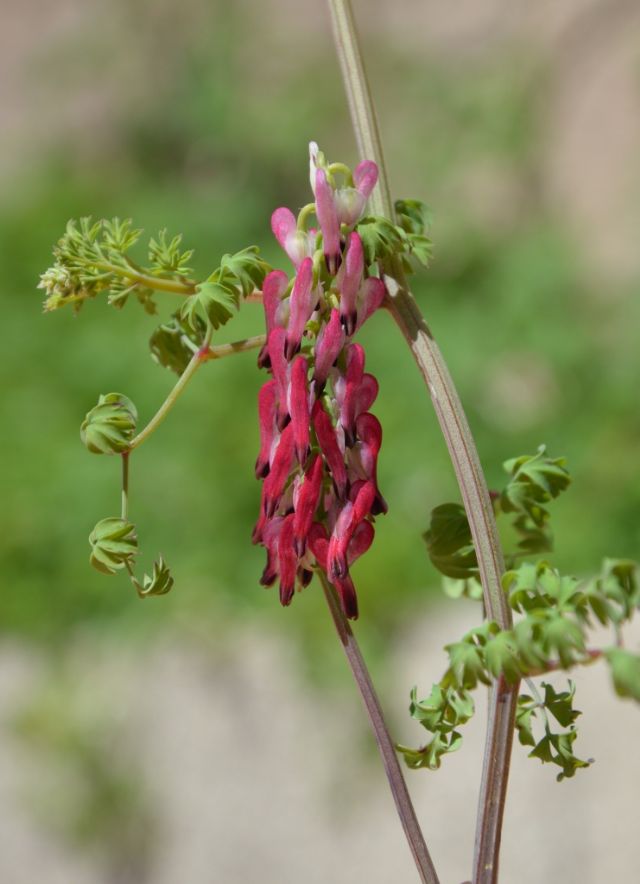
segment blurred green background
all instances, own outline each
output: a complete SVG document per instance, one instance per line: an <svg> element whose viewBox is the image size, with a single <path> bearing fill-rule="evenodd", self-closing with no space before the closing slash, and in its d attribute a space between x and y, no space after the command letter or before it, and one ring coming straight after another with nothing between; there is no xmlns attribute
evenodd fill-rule
<svg viewBox="0 0 640 884"><path fill-rule="evenodd" d="M198 375L164 426L131 460L131 507L146 567L162 551L177 581L170 596L140 603L124 577L105 577L89 568L87 537L94 524L119 508L119 461L88 454L78 440L79 423L101 393L122 391L136 402L142 422L150 418L172 385L173 376L150 361L147 340L156 323L132 302L122 314L95 300L75 318L69 310L42 316L37 281L50 262L51 248L71 216L129 216L150 235L162 227L182 233L203 278L225 253L256 242L270 262L285 266L270 236L269 215L280 204L296 209L308 201L307 142L314 138L332 159L357 160L323 4L224 2L66 2L52 7L33 1L10 4L2 63L6 93L0 203L0 290L3 301L0 461L2 465L1 630L6 640L35 643L57 660L76 639L144 643L180 625L192 634L211 637L242 622L296 636L301 663L314 678L344 677L341 658L325 654L331 638L320 592L311 586L283 612L274 593L258 587L264 553L249 544L260 493L252 472L258 441L254 399L262 379L252 353L209 365ZM415 276L415 294L445 354L468 414L491 488L502 486L502 461L546 443L552 456L566 455L575 485L554 507L557 565L578 574L595 571L603 556L637 556L640 548L638 337L640 317L638 249L640 50L616 4L554 4L537 12L490 1L447 12L440 3L357 3L394 196L423 199L433 208L435 257L432 268ZM409 624L429 611L441 588L420 540L432 507L459 496L428 397L399 334L386 315L377 315L362 333L369 367L381 381L376 411L385 429L379 479L391 510L378 524L376 544L355 571L362 613L359 633L379 673ZM250 304L220 334L221 342L261 331L262 309ZM170 313L172 302L160 295L161 310Z"/></svg>

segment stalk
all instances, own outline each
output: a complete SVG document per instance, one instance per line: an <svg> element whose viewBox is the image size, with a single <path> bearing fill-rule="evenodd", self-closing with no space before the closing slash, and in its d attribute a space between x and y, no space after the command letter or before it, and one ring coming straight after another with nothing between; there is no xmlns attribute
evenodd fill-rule
<svg viewBox="0 0 640 884"><path fill-rule="evenodd" d="M489 495L474 441L456 389L441 353L408 287L401 267L396 264L386 278L389 310L407 342L428 389L454 468L475 546L487 617L496 621L502 629L511 629L512 617L501 585L504 563ZM497 880L500 841L511 753L518 685L509 685L500 678L490 689L489 712L476 832L473 884L495 884ZM373 213L393 219L393 210L380 137L349 0L328 0L337 52L339 57L354 129L361 158L373 159L379 167L380 180L370 200Z"/></svg>
<svg viewBox="0 0 640 884"><path fill-rule="evenodd" d="M426 884L439 884L437 875L422 834L393 743L387 728L381 707L368 671L355 637L338 601L334 589L322 571L317 571L339 637L369 718L382 759L385 771L401 822L422 881Z"/></svg>

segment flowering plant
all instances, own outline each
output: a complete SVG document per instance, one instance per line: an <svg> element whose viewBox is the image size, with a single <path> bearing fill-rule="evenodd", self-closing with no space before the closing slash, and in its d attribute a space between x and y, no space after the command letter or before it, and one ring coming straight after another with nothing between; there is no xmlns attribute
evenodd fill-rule
<svg viewBox="0 0 640 884"><path fill-rule="evenodd" d="M252 541L265 547L267 560L260 582L269 587L277 582L283 606L317 574L368 713L421 880L434 884L439 880L417 821L398 759L400 753L411 768L436 769L462 742L461 728L474 714L473 692L482 684L490 689L490 710L471 880L488 884L497 881L500 838L514 732L533 758L559 767L558 779L570 778L590 763L574 755L577 719L572 682L564 692L532 679L604 659L618 694L640 700L640 656L622 647L622 629L640 603L638 568L631 560L606 560L599 574L586 582L561 574L543 558L552 548L549 506L571 483L564 459L549 457L545 448L507 461L505 488L489 493L462 406L438 347L411 294L407 279L417 263L427 266L432 255L423 204L413 199L391 203L379 138L348 1L329 0L335 35L362 161L352 170L343 163L329 162L313 141L310 146L310 178L313 200L295 215L287 208L276 208L271 219L272 232L294 267L292 275L270 268L253 245L223 259L204 281L192 278L191 252L163 231L149 242L147 266L135 262L130 252L142 235L128 220L70 222L54 250L55 264L41 276L47 312L69 305L76 311L103 292L117 310L134 299L153 314L157 294L179 297L179 308L150 337L153 360L180 375L175 386L150 423L138 432L135 405L122 393L103 394L81 424L81 439L91 453L120 456L123 465L121 514L101 519L90 534L91 564L106 575L126 570L139 596L164 595L175 581L162 556L148 575L136 576L137 533L129 517L128 475L131 455L163 421L192 377L204 363L249 350L259 350L258 366L270 374L257 395L260 445L254 470L263 487ZM373 544L376 518L388 510L376 477L383 430L372 410L378 393L378 379L365 369L365 352L356 335L371 315L384 308L403 332L427 387L452 460L463 502L435 506L425 538L430 561L445 577L450 594L484 600L484 618L474 630L446 646L450 664L424 700L412 691L410 712L431 737L419 748L394 746L349 622L358 617L358 601L349 566ZM263 303L265 332L232 344L213 344L214 334L249 300ZM509 520L518 545L505 555L496 528L496 519ZM592 648L588 633L596 623L612 628L612 645Z"/></svg>

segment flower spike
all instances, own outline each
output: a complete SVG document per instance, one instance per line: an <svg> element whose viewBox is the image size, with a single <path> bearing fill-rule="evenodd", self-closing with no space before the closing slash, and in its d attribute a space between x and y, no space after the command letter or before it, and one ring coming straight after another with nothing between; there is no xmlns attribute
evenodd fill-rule
<svg viewBox="0 0 640 884"><path fill-rule="evenodd" d="M310 247L309 236L303 231L298 229L296 219L292 212L288 208L282 207L274 211L271 218L271 225L273 233L277 241L297 269L305 258L310 255Z"/></svg>

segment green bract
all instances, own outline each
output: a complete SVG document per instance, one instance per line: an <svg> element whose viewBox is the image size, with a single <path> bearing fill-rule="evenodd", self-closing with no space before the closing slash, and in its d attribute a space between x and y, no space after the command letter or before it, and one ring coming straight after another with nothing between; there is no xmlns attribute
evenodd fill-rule
<svg viewBox="0 0 640 884"><path fill-rule="evenodd" d="M141 585L139 581L135 580L134 581L139 597L143 597L163 595L169 592L173 586L174 580L162 556L160 556L157 562L154 562L152 573L151 575L145 574Z"/></svg>
<svg viewBox="0 0 640 884"><path fill-rule="evenodd" d="M137 411L133 402L121 393L109 393L99 397L98 404L88 412L81 426L80 434L82 442L92 453L103 454L116 454L126 452L135 433L137 418Z"/></svg>
<svg viewBox="0 0 640 884"><path fill-rule="evenodd" d="M88 538L92 549L90 557L90 564L102 573L111 574L128 566L131 567L138 549L137 538L134 525L126 520L116 517L108 517L98 522Z"/></svg>

